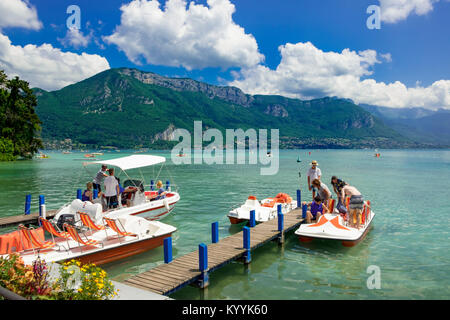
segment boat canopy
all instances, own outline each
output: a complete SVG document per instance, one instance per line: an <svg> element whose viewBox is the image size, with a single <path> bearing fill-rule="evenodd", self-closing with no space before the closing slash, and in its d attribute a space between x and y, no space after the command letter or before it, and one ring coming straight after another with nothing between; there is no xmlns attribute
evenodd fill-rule
<svg viewBox="0 0 450 320"><path fill-rule="evenodd" d="M165 162L166 158L161 156L145 155L133 155L109 160L96 161L94 162L89 162L89 164L103 164L111 166L115 166L123 170L126 170L150 166Z"/></svg>

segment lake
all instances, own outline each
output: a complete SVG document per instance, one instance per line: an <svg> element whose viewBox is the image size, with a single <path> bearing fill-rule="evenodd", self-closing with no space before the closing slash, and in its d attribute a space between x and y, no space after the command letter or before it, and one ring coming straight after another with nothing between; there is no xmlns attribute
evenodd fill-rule
<svg viewBox="0 0 450 320"><path fill-rule="evenodd" d="M236 261L210 274L210 284L206 291L188 286L170 296L175 299L299 299L450 299L450 267L449 233L450 201L450 150L379 150L380 158L374 157L375 150L280 150L279 170L276 175L265 176L260 174L261 165L210 165L204 164L176 165L171 162L169 151L153 151L149 154L166 156L168 160L160 172L159 180L170 180L173 187L177 187L181 197L173 213L161 221L179 228L173 235L173 258L196 250L199 243L211 244L211 223L218 221L220 238L239 232L242 227L231 226L226 216L230 209L240 206L250 194L260 199L284 192L295 198L297 189L301 188L303 200L312 200L307 188L306 172L312 160L317 160L322 171L322 180L331 189L330 178L334 175L357 187L372 204L372 208L376 213L372 228L365 239L355 247L347 248L336 242L315 240L311 243L300 243L293 233L287 234L285 245L279 246L275 241L252 251L252 263L247 267ZM83 168L84 154L77 152L66 154L48 151L51 158L0 164L0 216L23 214L26 193L32 194L32 212L38 211L38 195L45 194L47 210L57 208L76 197L76 189L85 187L99 168L96 164ZM163 263L163 248L161 247L147 253L103 266L113 280L119 281ZM158 175L160 166L131 171L129 175L146 178L147 183ZM381 289L369 289L367 283L372 266L380 269ZM129 155L131 152L107 152L100 159Z"/></svg>

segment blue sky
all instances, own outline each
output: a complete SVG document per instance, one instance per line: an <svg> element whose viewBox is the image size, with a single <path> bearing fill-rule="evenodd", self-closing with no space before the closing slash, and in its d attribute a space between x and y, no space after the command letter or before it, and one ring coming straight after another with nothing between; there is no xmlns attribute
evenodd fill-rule
<svg viewBox="0 0 450 320"><path fill-rule="evenodd" d="M128 49L141 46L138 40L134 42L133 33L145 38L147 30L132 22L117 31L124 13L120 9L122 5L128 5L133 1L65 0L3 0L10 3L23 2L33 9L42 25L37 28L1 23L2 15L8 14L4 9L0 16L0 32L10 40L9 48L21 49L30 44L39 47L47 43L61 54L71 52L79 55L79 65L88 61L82 61L81 55L97 55L98 71L106 67L132 67L165 75L189 77L215 84L226 84L235 85L250 93L271 93L303 98L314 98L323 95L337 95L354 99L362 103L382 104L394 107L407 106L438 107L450 108L450 69L449 56L450 2L446 0L409 0L417 3L416 7L401 6L402 0L283 0L279 1L257 0L211 0L225 5L229 2L235 8L231 22L224 22L224 28L231 24L237 34L235 43L229 41L221 54L202 46L209 41L215 47L214 33L203 39L201 51L183 53L183 49L192 44L191 39L182 39L179 46L171 48L165 44L173 33L151 32L152 25L148 27L149 37L164 37L164 42L160 39L149 41L140 49ZM68 5L78 5L81 10L81 33L87 41L80 45L63 38L67 35L66 19L70 16L66 12ZM395 14L406 13L406 17L391 16L389 21L381 21L381 29L369 30L365 24L370 14L366 13L367 6L376 4L387 10L395 7ZM50 89L56 89L72 81L56 79L53 87L49 78L44 82L30 75L32 84ZM0 59L0 68L23 77L28 76L19 66L13 67L5 54ZM192 37L200 37L210 31L201 29L196 21L191 27ZM331 70L332 75L328 80L322 77L314 78L315 68ZM205 1L194 1L198 9L208 9L213 6ZM362 85L357 91L345 90L341 87ZM164 30L173 25L166 21L157 26ZM354 62L361 65L361 70L352 72ZM142 9L129 15L137 20ZM117 32L118 40L104 39ZM314 58L306 62L302 57L314 54ZM314 61L325 59L326 63L315 66ZM393 88L396 81L400 82L405 88ZM161 11L165 10L165 1L159 1ZM431 10L422 10L424 5L431 5ZM332 83L342 81L342 85L335 87ZM231 35L217 33L218 38ZM347 48L352 54L342 54ZM371 78L375 83L363 82ZM385 95L391 98L373 98ZM237 32L237 27L242 28L243 32ZM278 66L285 71L277 72ZM296 46L287 48L288 43ZM287 56L295 58L288 61ZM310 76L302 78L307 72ZM335 69L342 62L342 67ZM308 96L313 91L315 96ZM284 52L280 47L286 46ZM413 90L418 87L424 90Z"/></svg>

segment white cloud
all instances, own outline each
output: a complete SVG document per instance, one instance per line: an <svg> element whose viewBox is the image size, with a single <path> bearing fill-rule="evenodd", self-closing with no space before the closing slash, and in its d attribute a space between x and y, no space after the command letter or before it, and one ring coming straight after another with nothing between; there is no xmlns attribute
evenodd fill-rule
<svg viewBox="0 0 450 320"><path fill-rule="evenodd" d="M42 24L38 18L36 9L27 2L29 1L15 0L0 0L0 29L7 27L21 27L34 30L38 30L42 28Z"/></svg>
<svg viewBox="0 0 450 320"><path fill-rule="evenodd" d="M409 88L399 81L387 84L367 77L373 74L372 66L380 62L377 58L378 54L373 50L368 50L357 52L345 49L340 53L336 52L325 52L317 48L309 42L307 43L288 44L279 47L282 58L277 68L273 70L261 65L251 68L242 69L239 73L234 73L236 79L229 84L240 88L247 93L256 94L276 94L303 99L309 99L327 96L335 96L352 99L357 103L364 103L392 107L421 107L436 108L443 107L450 108L450 80L440 80L427 87L416 86L415 88Z"/></svg>
<svg viewBox="0 0 450 320"><path fill-rule="evenodd" d="M392 62L392 55L389 53L385 53L387 54L380 54L380 57L386 61L387 62Z"/></svg>
<svg viewBox="0 0 450 320"><path fill-rule="evenodd" d="M85 36L81 30L75 28L71 28L67 30L66 35L64 38L58 38L58 40L64 47L68 47L71 46L77 49L81 47L87 47L93 36L93 32L91 29L91 32Z"/></svg>
<svg viewBox="0 0 450 320"><path fill-rule="evenodd" d="M207 0L207 6L190 2L188 6L186 0L167 0L163 11L158 0L135 0L122 6L121 24L117 26L113 34L103 38L106 42L117 45L127 56L133 62L140 65L143 60L150 64L172 66L182 66L189 70L210 67L218 67L225 69L232 67L247 67L254 66L263 61L264 57L258 50L257 42L251 34L246 34L244 29L235 23L232 18L235 8L229 0Z"/></svg>
<svg viewBox="0 0 450 320"><path fill-rule="evenodd" d="M407 19L408 16L412 14L420 15L424 15L428 13L433 10L433 4L440 1L438 0L380 0L381 16L381 20L386 23L396 23L403 20Z"/></svg>
<svg viewBox="0 0 450 320"><path fill-rule="evenodd" d="M7 36L0 34L0 69L4 69L8 76L19 76L20 78L29 82L31 87L38 87L47 90L55 90L82 80L110 68L108 61L104 57L84 53L80 54L69 52L63 52L49 44L43 44L40 46L29 44L23 47L13 45Z"/></svg>

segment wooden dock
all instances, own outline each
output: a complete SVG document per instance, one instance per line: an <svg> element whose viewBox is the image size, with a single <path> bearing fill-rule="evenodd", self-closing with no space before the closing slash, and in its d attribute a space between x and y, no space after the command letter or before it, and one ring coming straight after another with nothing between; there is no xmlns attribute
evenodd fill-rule
<svg viewBox="0 0 450 320"><path fill-rule="evenodd" d="M35 213L31 213L27 215L23 214L22 215L12 216L0 218L0 228L12 226L20 224L37 224L38 222L39 212ZM52 218L56 215L57 211L58 210L49 210L45 212L48 219Z"/></svg>
<svg viewBox="0 0 450 320"><path fill-rule="evenodd" d="M233 261L246 257L248 250L244 248L243 239L244 235L244 231L235 234L220 240L207 246L207 266L206 270L202 272L199 268L199 250L182 256L170 262L156 267L143 273L135 275L124 281L124 283L138 288L148 290L161 295L168 295L189 284L204 281L205 275L208 278L207 274ZM301 208L298 208L288 213L283 215L283 232L278 231L278 219L273 220L259 224L254 227L250 228L250 250L257 248L272 240L280 239L284 243L284 234L298 227L303 221Z"/></svg>

